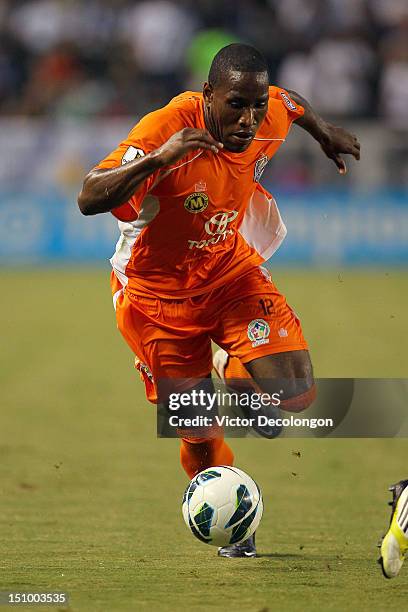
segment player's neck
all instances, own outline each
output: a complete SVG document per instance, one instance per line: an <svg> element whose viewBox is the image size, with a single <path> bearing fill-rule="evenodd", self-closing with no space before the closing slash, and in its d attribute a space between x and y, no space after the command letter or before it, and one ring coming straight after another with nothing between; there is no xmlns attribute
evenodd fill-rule
<svg viewBox="0 0 408 612"><path fill-rule="evenodd" d="M213 138L219 142L222 142L222 132L219 124L214 118L209 110L205 104L204 106L204 121L206 129L208 130Z"/></svg>

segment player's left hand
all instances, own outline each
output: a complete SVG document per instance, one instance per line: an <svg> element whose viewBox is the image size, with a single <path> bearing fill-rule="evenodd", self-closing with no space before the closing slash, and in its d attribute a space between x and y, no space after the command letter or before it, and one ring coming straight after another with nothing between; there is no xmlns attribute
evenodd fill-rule
<svg viewBox="0 0 408 612"><path fill-rule="evenodd" d="M347 170L347 166L341 154L348 154L353 156L356 160L360 160L360 143L355 135L340 127L335 126L329 123L326 123L320 141L321 148L328 158L333 160L337 167L340 174L346 174Z"/></svg>

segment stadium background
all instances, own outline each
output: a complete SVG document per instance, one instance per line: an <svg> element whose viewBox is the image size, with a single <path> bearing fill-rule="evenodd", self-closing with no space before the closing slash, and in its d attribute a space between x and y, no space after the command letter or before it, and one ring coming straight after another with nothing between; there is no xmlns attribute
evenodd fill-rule
<svg viewBox="0 0 408 612"><path fill-rule="evenodd" d="M309 136L295 127L262 179L278 200L289 235L271 264L275 279L301 317L318 376L406 377L408 226L408 10L403 0L169 1L3 0L0 6L0 278L2 282L1 421L0 448L3 507L0 529L4 550L0 588L69 590L74 610L176 609L188 597L190 610L223 609L227 602L244 610L313 610L324 601L326 609L382 610L391 603L404 605L408 593L406 577L396 584L383 584L374 563L376 539L386 524L385 490L388 483L404 476L405 440L279 440L272 450L266 441L234 441L239 465L258 479L265 493L266 509L259 540L262 557L249 566L219 564L212 551L193 542L182 525L178 504L186 480L177 463L176 442L155 440L155 419L131 366L131 355L115 329L108 284L108 261L119 232L111 216L82 217L76 207L76 196L86 171L118 143L142 114L159 106L181 90L201 88L211 57L223 45L238 39L258 46L268 58L273 82L301 92L324 116L358 134L362 144L361 162L348 161L349 173L342 178Z"/></svg>
<svg viewBox="0 0 408 612"><path fill-rule="evenodd" d="M363 155L358 167L351 163L348 177L339 177L330 163L326 162L310 137L295 129L265 173L263 181L279 199L290 229L288 239L276 262L314 265L397 264L408 262L408 215L405 198L408 181L408 147L406 138L408 85L407 15L404 2L380 0L303 0L254 2L126 2L35 1L1 2L0 88L1 148L6 154L0 169L1 234L0 261L15 263L62 261L100 262L109 256L118 230L109 216L84 220L72 205L85 172L121 140L139 116L161 105L183 89L200 89L215 50L233 40L246 40L262 49L269 60L272 82L300 91L321 113L356 132L362 141Z"/></svg>

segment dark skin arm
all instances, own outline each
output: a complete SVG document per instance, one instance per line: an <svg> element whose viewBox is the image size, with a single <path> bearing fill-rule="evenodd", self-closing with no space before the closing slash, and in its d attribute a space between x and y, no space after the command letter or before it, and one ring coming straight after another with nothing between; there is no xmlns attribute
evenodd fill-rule
<svg viewBox="0 0 408 612"><path fill-rule="evenodd" d="M351 154L356 160L360 160L360 144L356 136L343 129L323 120L312 108L304 98L294 91L287 90L293 101L302 106L305 110L304 115L294 122L313 136L319 143L323 151L328 158L333 160L341 174L345 174L347 170L346 164L341 154Z"/></svg>
<svg viewBox="0 0 408 612"><path fill-rule="evenodd" d="M127 201L134 195L145 180L156 171L170 166L194 149L205 149L217 153L224 146L215 140L206 129L184 128L170 137L166 142L157 149L143 157L138 158L124 165L110 169L95 169L90 171L85 178L82 189L78 197L78 205L83 215L92 215L111 211Z"/></svg>

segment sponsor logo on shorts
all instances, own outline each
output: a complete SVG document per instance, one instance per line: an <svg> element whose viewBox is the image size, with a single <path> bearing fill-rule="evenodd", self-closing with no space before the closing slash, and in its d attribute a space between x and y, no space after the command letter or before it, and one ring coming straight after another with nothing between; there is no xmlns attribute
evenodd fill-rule
<svg viewBox="0 0 408 612"><path fill-rule="evenodd" d="M288 331L284 328L280 328L278 331L278 335L281 337L287 337L288 335Z"/></svg>
<svg viewBox="0 0 408 612"><path fill-rule="evenodd" d="M191 213L196 214L201 212L207 208L209 201L207 194L203 192L194 192L187 197L184 203L185 209Z"/></svg>
<svg viewBox="0 0 408 612"><path fill-rule="evenodd" d="M205 231L212 237L206 240L197 241L195 240L189 240L189 249L197 248L200 249L208 246L217 244L218 242L223 241L229 236L234 235L235 231L227 226L238 217L238 211L229 211L227 212L222 212L214 214L205 224Z"/></svg>
<svg viewBox="0 0 408 612"><path fill-rule="evenodd" d="M142 157L145 156L145 152L142 149L133 147L134 146L129 146L122 158L121 163L121 165L124 165L134 160Z"/></svg>
<svg viewBox="0 0 408 612"><path fill-rule="evenodd" d="M280 94L287 107L291 110L297 110L297 108L296 106L291 100L285 92L280 92Z"/></svg>
<svg viewBox="0 0 408 612"><path fill-rule="evenodd" d="M252 347L256 347L265 344L269 343L270 328L267 322L263 319L255 319L248 324L247 333L249 339L252 343Z"/></svg>
<svg viewBox="0 0 408 612"><path fill-rule="evenodd" d="M254 169L254 181L258 183L260 179L267 164L269 160L269 158L264 154L256 161Z"/></svg>

